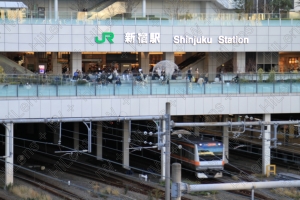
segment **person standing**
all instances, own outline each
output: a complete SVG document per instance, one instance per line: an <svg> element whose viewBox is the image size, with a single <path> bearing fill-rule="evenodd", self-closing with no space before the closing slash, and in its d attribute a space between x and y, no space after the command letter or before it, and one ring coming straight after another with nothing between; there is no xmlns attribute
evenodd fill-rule
<svg viewBox="0 0 300 200"><path fill-rule="evenodd" d="M204 82L207 83L208 83L208 73L206 73L204 78Z"/></svg>
<svg viewBox="0 0 300 200"><path fill-rule="evenodd" d="M189 82L191 82L192 76L192 68L190 68L187 72L187 77L189 80Z"/></svg>
<svg viewBox="0 0 300 200"><path fill-rule="evenodd" d="M199 72L198 68L196 68L195 73L195 81L197 84L199 77Z"/></svg>

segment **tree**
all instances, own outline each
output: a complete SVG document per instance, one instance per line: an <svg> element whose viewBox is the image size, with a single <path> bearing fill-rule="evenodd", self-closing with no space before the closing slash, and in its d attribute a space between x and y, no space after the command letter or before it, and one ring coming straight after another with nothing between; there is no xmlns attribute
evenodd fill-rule
<svg viewBox="0 0 300 200"><path fill-rule="evenodd" d="M282 11L288 11L293 8L293 6L291 0L273 0L269 3L270 5L273 9L272 8L272 13L275 12L276 14L277 10L279 14L281 10Z"/></svg>
<svg viewBox="0 0 300 200"><path fill-rule="evenodd" d="M34 11L34 8L37 7L38 7L38 0L23 0L23 3L27 6L29 11Z"/></svg>
<svg viewBox="0 0 300 200"><path fill-rule="evenodd" d="M70 9L77 11L84 11L82 10L87 9L89 1L90 0L78 0L74 1L70 7Z"/></svg>
<svg viewBox="0 0 300 200"><path fill-rule="evenodd" d="M256 13L258 7L258 12L261 13L278 13L281 11L288 11L293 8L293 5L291 0L265 0L267 1L260 0L256 1L252 0L233 0L233 4L237 12L252 13ZM256 3L257 1L258 5L256 5Z"/></svg>
<svg viewBox="0 0 300 200"><path fill-rule="evenodd" d="M180 15L185 15L189 13L189 0L164 0L163 5L163 9L165 14L172 18L177 19L181 18L180 17Z"/></svg>
<svg viewBox="0 0 300 200"><path fill-rule="evenodd" d="M253 0L233 0L233 5L237 12L247 13L251 13L254 12L255 9L253 7L254 5Z"/></svg>
<svg viewBox="0 0 300 200"><path fill-rule="evenodd" d="M136 7L138 6L141 1L142 0L124 0L124 7L126 12L125 15L126 18L131 18L133 12L134 13L136 11Z"/></svg>

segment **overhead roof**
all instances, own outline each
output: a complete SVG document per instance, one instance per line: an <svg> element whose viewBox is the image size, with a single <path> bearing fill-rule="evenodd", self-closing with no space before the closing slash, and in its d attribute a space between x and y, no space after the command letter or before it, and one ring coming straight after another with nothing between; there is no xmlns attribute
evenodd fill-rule
<svg viewBox="0 0 300 200"><path fill-rule="evenodd" d="M22 2L0 2L0 8L29 8Z"/></svg>

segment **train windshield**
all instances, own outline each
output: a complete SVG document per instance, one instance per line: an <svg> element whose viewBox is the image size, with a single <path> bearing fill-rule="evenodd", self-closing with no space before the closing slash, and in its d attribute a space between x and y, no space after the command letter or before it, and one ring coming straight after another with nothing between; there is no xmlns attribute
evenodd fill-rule
<svg viewBox="0 0 300 200"><path fill-rule="evenodd" d="M198 153L200 160L217 160L222 159L223 153L223 144L218 142L209 142L205 143L202 143L198 144Z"/></svg>

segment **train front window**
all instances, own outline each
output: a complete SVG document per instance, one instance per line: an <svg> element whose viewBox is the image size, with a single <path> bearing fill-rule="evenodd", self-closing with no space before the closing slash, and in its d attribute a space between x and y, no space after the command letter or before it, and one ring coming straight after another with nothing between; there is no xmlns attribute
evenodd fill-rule
<svg viewBox="0 0 300 200"><path fill-rule="evenodd" d="M209 142L205 143L201 143L197 145L198 147L198 151L199 159L200 161L209 160L218 160L222 159L223 153L223 145L222 143L214 142Z"/></svg>

